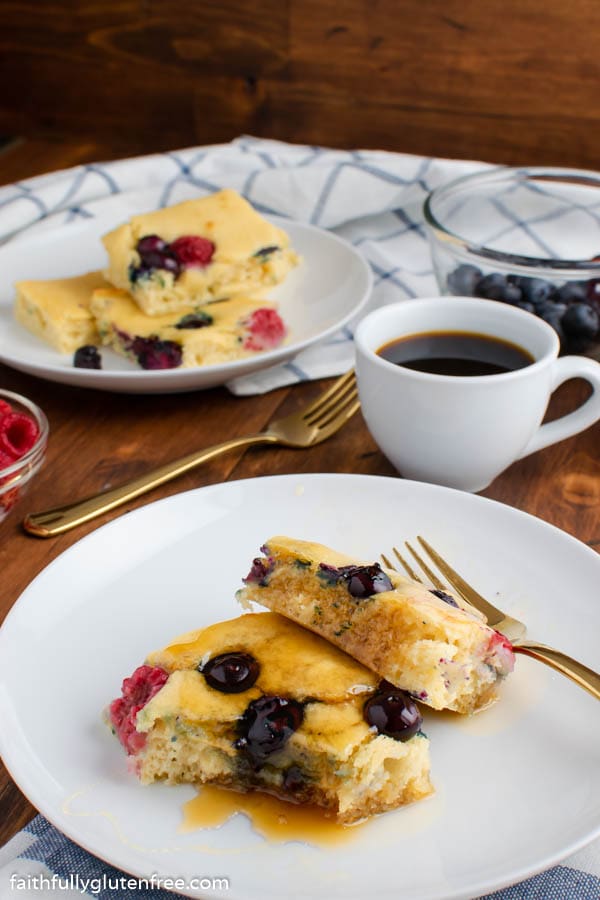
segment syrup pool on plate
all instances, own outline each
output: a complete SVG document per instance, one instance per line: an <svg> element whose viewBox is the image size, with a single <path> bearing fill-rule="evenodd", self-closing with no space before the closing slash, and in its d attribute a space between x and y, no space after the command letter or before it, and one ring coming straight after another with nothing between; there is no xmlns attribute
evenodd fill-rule
<svg viewBox="0 0 600 900"><path fill-rule="evenodd" d="M234 815L240 813L248 817L254 830L270 841L279 843L301 841L320 846L329 846L344 843L356 837L365 821L349 826L339 824L333 819L326 816L325 811L315 806L298 805L280 800L273 796L261 792L241 793L220 787L205 785L199 789L198 795L184 805L181 832L187 833L197 829L215 828L224 824Z"/></svg>

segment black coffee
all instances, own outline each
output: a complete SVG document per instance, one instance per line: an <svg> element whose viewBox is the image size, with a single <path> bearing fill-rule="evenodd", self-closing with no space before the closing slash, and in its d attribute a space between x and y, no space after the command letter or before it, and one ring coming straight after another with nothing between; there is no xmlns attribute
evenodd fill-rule
<svg viewBox="0 0 600 900"><path fill-rule="evenodd" d="M414 334L389 342L378 349L377 353L383 358L395 364L419 371L435 374L457 376L477 376L504 373L522 368L534 362L534 358L525 350L519 346L503 339L477 333L463 332L441 331Z"/></svg>

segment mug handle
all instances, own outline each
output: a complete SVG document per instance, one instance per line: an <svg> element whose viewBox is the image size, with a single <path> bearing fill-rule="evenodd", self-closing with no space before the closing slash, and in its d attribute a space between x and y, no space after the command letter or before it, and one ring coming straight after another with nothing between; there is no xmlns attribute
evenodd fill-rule
<svg viewBox="0 0 600 900"><path fill-rule="evenodd" d="M554 364L554 381L551 393L564 382L575 377L584 378L592 387L594 393L577 409L549 423L543 424L533 436L516 459L520 459L528 455L574 435L584 430L600 419L600 364L589 358L577 356L565 356L557 359Z"/></svg>

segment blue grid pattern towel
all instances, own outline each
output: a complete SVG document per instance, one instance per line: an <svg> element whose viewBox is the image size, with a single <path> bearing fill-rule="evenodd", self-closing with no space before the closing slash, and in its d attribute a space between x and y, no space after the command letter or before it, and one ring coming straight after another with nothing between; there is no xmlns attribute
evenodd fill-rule
<svg viewBox="0 0 600 900"><path fill-rule="evenodd" d="M180 895L161 889L139 889L128 885L129 877L89 854L71 842L42 817L38 816L21 832L0 851L0 900L37 900L41 897L72 898L84 896L105 900L171 900ZM600 840L556 866L517 884L486 896L483 900L581 900L598 900L600 896ZM222 894L226 899L228 891L223 889Z"/></svg>
<svg viewBox="0 0 600 900"><path fill-rule="evenodd" d="M437 293L421 212L422 201L430 189L447 180L485 167L482 163L433 159L374 151L346 152L284 144L242 137L228 145L197 148L109 163L83 166L0 188L0 240L24 230L50 228L57 222L93 215L88 206L117 193L144 188L155 188L157 206L177 201L188 184L207 192L227 186L237 189L263 212L280 214L334 230L360 248L374 270L375 285L370 307L406 298ZM40 816L0 851L0 900L33 900L41 895L61 897L92 896L106 900L126 900L147 896L161 900L175 896L163 890L145 891L124 887L121 874L73 844ZM492 895L497 900L600 900L600 843L599 839L558 866ZM337 375L349 368L354 360L350 330L301 353L293 362L237 381L229 386L237 394L259 393L301 380Z"/></svg>

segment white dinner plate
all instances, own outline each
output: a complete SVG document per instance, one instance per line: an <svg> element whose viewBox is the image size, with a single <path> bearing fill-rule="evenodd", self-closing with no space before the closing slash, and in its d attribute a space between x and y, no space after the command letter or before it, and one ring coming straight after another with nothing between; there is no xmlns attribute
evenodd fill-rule
<svg viewBox="0 0 600 900"><path fill-rule="evenodd" d="M34 805L76 843L121 869L141 877L228 878L230 900L280 900L284 895L304 900L362 900L366 897L394 900L444 900L479 896L552 865L600 833L599 702L566 678L521 655L497 705L469 719L424 713L424 728L430 739L435 796L370 820L349 842L322 849L305 843L273 844L256 834L240 814L218 829L179 833L183 804L195 794L191 786L140 785L127 768L125 754L102 720L101 711L146 654L177 635L240 613L234 595L262 542L276 532L313 540L370 560L404 538L424 533L482 593L528 623L530 634L598 669L600 558L573 538L534 517L478 496L396 478L322 474L267 477L210 486L150 504L95 531L54 560L27 588L0 629L0 748L9 772ZM187 889L189 896L224 897L223 892Z"/></svg>
<svg viewBox="0 0 600 900"><path fill-rule="evenodd" d="M85 206L93 218L75 221L31 234L24 234L0 248L0 361L16 369L56 382L117 392L146 393L167 393L206 389L271 366L287 362L308 346L329 336L349 322L361 309L369 297L372 284L371 270L363 256L348 243L334 234L314 226L276 217L268 218L289 234L292 245L303 259L281 285L268 292L268 297L276 302L288 329L288 339L284 345L252 357L218 365L152 371L142 370L133 362L108 349L102 348L103 369L99 370L74 368L71 354L61 354L18 324L13 318L14 284L18 280L68 277L105 268L106 258L101 236L132 215L147 210L155 200L154 192L140 191L108 198Z"/></svg>

